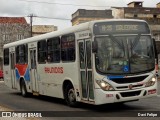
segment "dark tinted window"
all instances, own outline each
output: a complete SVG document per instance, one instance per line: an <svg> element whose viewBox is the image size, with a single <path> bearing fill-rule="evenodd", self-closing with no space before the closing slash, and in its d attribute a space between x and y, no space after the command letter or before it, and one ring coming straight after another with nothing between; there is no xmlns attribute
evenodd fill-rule
<svg viewBox="0 0 160 120"><path fill-rule="evenodd" d="M56 38L52 38L47 41L48 48L47 61L50 62L60 62L60 38L58 37Z"/></svg>
<svg viewBox="0 0 160 120"><path fill-rule="evenodd" d="M46 40L41 40L43 41L39 41L38 44L38 62L41 63L45 63L47 59L47 55L46 57L47 53L47 47Z"/></svg>
<svg viewBox="0 0 160 120"><path fill-rule="evenodd" d="M20 64L24 64L28 62L28 49L27 45L20 45L16 47L16 63Z"/></svg>
<svg viewBox="0 0 160 120"><path fill-rule="evenodd" d="M75 36L73 34L69 34L69 35L62 36L61 41L61 55L62 61L75 61Z"/></svg>
<svg viewBox="0 0 160 120"><path fill-rule="evenodd" d="M3 52L4 56L4 65L9 65L9 49L4 49L4 54Z"/></svg>

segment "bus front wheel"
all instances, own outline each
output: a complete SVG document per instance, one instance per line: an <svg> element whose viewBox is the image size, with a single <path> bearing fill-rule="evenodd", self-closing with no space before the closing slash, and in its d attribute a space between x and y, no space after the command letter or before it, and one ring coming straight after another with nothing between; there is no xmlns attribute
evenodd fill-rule
<svg viewBox="0 0 160 120"><path fill-rule="evenodd" d="M74 89L72 85L67 85L65 89L65 100L68 105L72 107L76 107L77 105L76 97Z"/></svg>
<svg viewBox="0 0 160 120"><path fill-rule="evenodd" d="M23 97L27 97L28 93L26 87L24 80L22 80L20 84L21 88L21 94Z"/></svg>

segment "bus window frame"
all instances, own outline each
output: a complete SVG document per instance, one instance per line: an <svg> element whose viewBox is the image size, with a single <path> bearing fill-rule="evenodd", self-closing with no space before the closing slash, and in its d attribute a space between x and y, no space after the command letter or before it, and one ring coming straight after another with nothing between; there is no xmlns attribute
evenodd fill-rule
<svg viewBox="0 0 160 120"><path fill-rule="evenodd" d="M9 48L5 48L3 52L4 57L3 62L4 66L10 65L9 64ZM7 50L7 51L6 52L6 50ZM6 59L7 59L7 60L6 61Z"/></svg>
<svg viewBox="0 0 160 120"><path fill-rule="evenodd" d="M61 59L61 50L60 45L61 47L60 41L60 37L55 37L47 39L47 62L50 63L60 63ZM58 52L59 53L58 58L58 60L55 60L56 56L57 58L56 52ZM56 48L53 47L56 46ZM60 44L55 44L58 43ZM48 48L51 47L50 49Z"/></svg>
<svg viewBox="0 0 160 120"><path fill-rule="evenodd" d="M76 38L74 33L70 33L70 34L63 35L61 36L61 59L63 63L66 63L66 62L75 62L76 61ZM67 38L67 37L73 37L72 43L73 42L73 47L69 47L67 48L67 46L65 46L65 44L64 44L65 42L64 42L65 40L62 39ZM73 59L68 59L68 56L71 56L70 54L68 55L68 53L70 53L70 51L68 51L69 49L74 49L74 54L73 55L74 58ZM67 57L66 60L63 59L63 53L62 52L64 52L63 50L65 50L65 53L64 54L67 54L68 56L66 56ZM69 41L69 40L66 40L66 41ZM67 43L67 42L66 42ZM64 46L63 45L64 45ZM64 49L63 48L64 48ZM67 52L66 52L67 51Z"/></svg>
<svg viewBox="0 0 160 120"><path fill-rule="evenodd" d="M46 64L47 61L47 41L43 39L43 40L41 40L37 42L38 59L37 59L38 64ZM44 54L44 58L42 57L43 58L43 61L40 61L40 59L41 58L40 55L42 53ZM39 48L43 48L43 49L39 49ZM40 45L40 43L42 44ZM42 47L41 47L42 46Z"/></svg>
<svg viewBox="0 0 160 120"><path fill-rule="evenodd" d="M16 64L24 64L28 63L28 45L26 44L22 44L24 45L20 45L16 46Z"/></svg>

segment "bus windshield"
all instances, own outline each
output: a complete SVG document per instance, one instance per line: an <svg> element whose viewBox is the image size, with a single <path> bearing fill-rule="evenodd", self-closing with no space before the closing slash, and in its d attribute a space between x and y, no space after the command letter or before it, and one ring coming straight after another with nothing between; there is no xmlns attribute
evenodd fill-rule
<svg viewBox="0 0 160 120"><path fill-rule="evenodd" d="M99 72L107 74L130 74L143 72L154 69L154 54L153 43L151 37L148 35L142 35L138 34L140 35L123 35L111 36L113 35L97 37L96 36L95 40L98 45L97 51L95 56L96 58L96 68Z"/></svg>

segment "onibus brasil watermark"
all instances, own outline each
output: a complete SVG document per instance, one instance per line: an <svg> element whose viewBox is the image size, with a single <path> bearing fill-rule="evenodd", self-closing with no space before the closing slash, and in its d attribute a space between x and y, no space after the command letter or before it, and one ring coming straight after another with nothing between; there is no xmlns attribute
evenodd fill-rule
<svg viewBox="0 0 160 120"><path fill-rule="evenodd" d="M37 118L42 117L42 114L39 112L0 112L2 113L1 116L2 117L13 117L24 118L27 117L25 118L29 117L32 117Z"/></svg>
<svg viewBox="0 0 160 120"><path fill-rule="evenodd" d="M130 111L120 112L116 113L118 112L113 112L112 114L105 112L107 113L96 113L92 111L2 111L0 115L0 117L12 117L16 118L14 117L23 118L29 118L33 117L33 118L50 117L115 117L115 115L119 117L160 117L160 111Z"/></svg>

